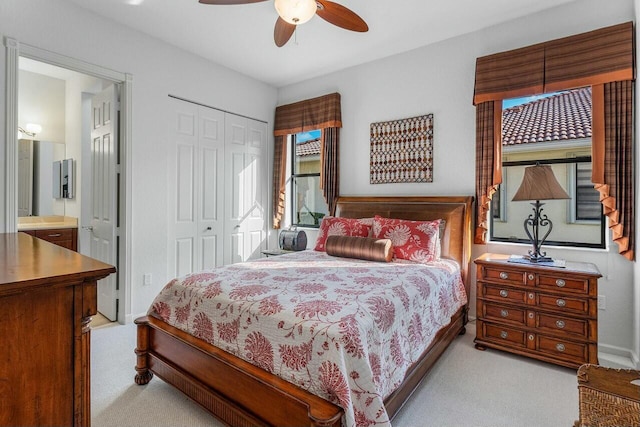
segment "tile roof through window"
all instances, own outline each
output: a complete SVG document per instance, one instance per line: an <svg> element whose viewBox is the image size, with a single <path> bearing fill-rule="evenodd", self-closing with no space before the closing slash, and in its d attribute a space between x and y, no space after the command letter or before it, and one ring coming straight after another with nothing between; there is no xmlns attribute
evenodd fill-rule
<svg viewBox="0 0 640 427"><path fill-rule="evenodd" d="M565 91L552 96L502 110L502 146L510 146L531 143L573 140L592 137L592 114L591 87L583 88Z"/></svg>
<svg viewBox="0 0 640 427"><path fill-rule="evenodd" d="M296 156L305 156L316 155L320 154L320 139L310 140L305 142L296 144Z"/></svg>

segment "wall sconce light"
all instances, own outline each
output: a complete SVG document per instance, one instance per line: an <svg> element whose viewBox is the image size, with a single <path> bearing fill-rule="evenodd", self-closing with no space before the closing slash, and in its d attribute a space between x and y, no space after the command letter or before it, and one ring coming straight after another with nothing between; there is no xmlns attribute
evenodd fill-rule
<svg viewBox="0 0 640 427"><path fill-rule="evenodd" d="M532 203L534 213L530 215L524 222L524 228L527 235L531 241L534 249L528 251L529 255L527 258L531 263L548 262L553 262L552 258L546 256L546 253L541 251L541 246L549 235L552 229L552 223L546 214L542 214L544 204L539 200L546 200L569 199L570 197L557 181L550 166L537 164L533 166L525 168L523 180L512 201L526 201L533 200L536 202ZM539 227L548 227L547 231L541 239L539 235Z"/></svg>
<svg viewBox="0 0 640 427"><path fill-rule="evenodd" d="M23 128L19 126L18 129L18 139L22 139L25 135L31 138L34 138L37 134L42 132L42 126L38 124L31 123L27 123L29 124L26 124L25 128Z"/></svg>

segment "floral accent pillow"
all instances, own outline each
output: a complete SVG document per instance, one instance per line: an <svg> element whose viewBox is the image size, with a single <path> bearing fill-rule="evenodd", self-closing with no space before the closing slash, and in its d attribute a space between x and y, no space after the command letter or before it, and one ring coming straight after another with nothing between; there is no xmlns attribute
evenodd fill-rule
<svg viewBox="0 0 640 427"><path fill-rule="evenodd" d="M416 221L397 219L393 219L375 216L372 230L374 238L382 238L391 240L393 247L395 258L424 263L434 261L440 258L440 240L439 236L440 220L424 221Z"/></svg>
<svg viewBox="0 0 640 427"><path fill-rule="evenodd" d="M366 220L328 216L324 216L322 220L316 242L315 249L317 251L326 251L326 241L328 236L333 235L346 236L369 237L371 225L368 225Z"/></svg>

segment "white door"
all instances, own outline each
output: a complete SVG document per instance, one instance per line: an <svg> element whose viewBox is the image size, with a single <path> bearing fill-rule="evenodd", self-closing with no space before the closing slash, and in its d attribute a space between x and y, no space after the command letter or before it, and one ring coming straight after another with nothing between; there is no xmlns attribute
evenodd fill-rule
<svg viewBox="0 0 640 427"><path fill-rule="evenodd" d="M223 259L223 212L224 176L224 112L175 99L171 99L172 107L172 118L169 125L170 148L172 152L169 157L175 163L168 168L168 196L171 203L169 239L169 277L180 276L188 273L222 265Z"/></svg>
<svg viewBox="0 0 640 427"><path fill-rule="evenodd" d="M266 224L265 217L267 210L267 202L266 191L268 187L265 163L266 159L266 123L230 114L225 116L225 153L227 170L226 174L225 195L225 264L240 262L260 257L262 249L266 249Z"/></svg>
<svg viewBox="0 0 640 427"><path fill-rule="evenodd" d="M32 215L33 191L33 141L31 140L20 139L18 147L18 216L20 217Z"/></svg>
<svg viewBox="0 0 640 427"><path fill-rule="evenodd" d="M117 266L118 262L116 255L118 242L117 205L117 178L116 173L118 154L118 140L117 92L113 84L100 93L95 95L92 100L92 129L91 133L92 179L91 233L90 256L106 263ZM117 314L117 280L118 272L98 281L98 311L111 320L115 322Z"/></svg>

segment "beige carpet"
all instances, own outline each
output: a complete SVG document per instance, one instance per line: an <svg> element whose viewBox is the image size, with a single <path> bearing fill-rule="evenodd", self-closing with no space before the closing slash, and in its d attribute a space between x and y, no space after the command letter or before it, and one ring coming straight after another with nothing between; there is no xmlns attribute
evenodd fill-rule
<svg viewBox="0 0 640 427"><path fill-rule="evenodd" d="M475 325L469 324L466 335L455 340L393 422L393 427L449 427L461 426L494 427L538 427L571 426L578 416L578 396L575 370L560 367L492 350L482 352L474 349ZM92 388L92 427L120 426L191 426L222 426L196 404L156 377L147 386L136 386L134 380L136 330L134 325L114 325L92 330Z"/></svg>
<svg viewBox="0 0 640 427"><path fill-rule="evenodd" d="M95 329L112 323L109 319L100 313L98 312L96 315L92 316L92 317L90 324L91 329Z"/></svg>

